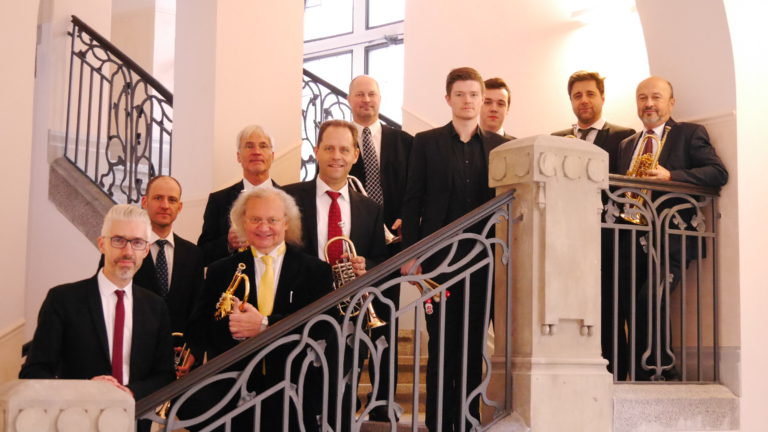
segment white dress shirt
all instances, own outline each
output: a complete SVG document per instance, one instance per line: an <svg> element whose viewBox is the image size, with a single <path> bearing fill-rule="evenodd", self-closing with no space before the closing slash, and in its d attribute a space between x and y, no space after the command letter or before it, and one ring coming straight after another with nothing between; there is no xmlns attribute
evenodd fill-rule
<svg viewBox="0 0 768 432"><path fill-rule="evenodd" d="M328 214L332 199L325 191L335 191L318 177L316 181L316 198L318 246L317 254L320 259L325 261L325 245L328 239ZM337 200L341 211L342 231L343 235L349 237L351 230L351 210L348 184L345 184L341 189L335 192L342 193Z"/></svg>
<svg viewBox="0 0 768 432"><path fill-rule="evenodd" d="M255 188L260 187L273 188L273 183L271 177L258 185L255 185L251 183L245 178L243 178L243 188L242 192L250 191L251 190Z"/></svg>
<svg viewBox="0 0 768 432"><path fill-rule="evenodd" d="M589 132L585 138L585 142L586 141L593 144L599 131L602 130L606 122L605 118L601 118L589 126L587 128L592 128ZM580 133L578 124L574 124L573 127L574 137L580 138L581 133Z"/></svg>
<svg viewBox="0 0 768 432"><path fill-rule="evenodd" d="M103 269L97 273L98 284L108 341L108 349L111 357L114 337L115 309L117 302L117 296L114 291L120 289L115 285L104 275ZM130 364L133 318L133 308L132 283L130 283L124 288L125 294L123 300L125 314L124 323L123 348L123 385L130 383ZM125 247L132 247L129 244Z"/></svg>
<svg viewBox="0 0 768 432"><path fill-rule="evenodd" d="M278 283L280 277L280 273L285 253L285 242L283 242L267 254L273 257L272 263L274 278L273 284L274 292L273 300L277 298L277 293L279 288ZM266 267L264 262L262 261L261 257L265 255L253 248L251 248L254 255L255 276L256 281L260 281ZM282 247L282 253L280 253Z"/></svg>

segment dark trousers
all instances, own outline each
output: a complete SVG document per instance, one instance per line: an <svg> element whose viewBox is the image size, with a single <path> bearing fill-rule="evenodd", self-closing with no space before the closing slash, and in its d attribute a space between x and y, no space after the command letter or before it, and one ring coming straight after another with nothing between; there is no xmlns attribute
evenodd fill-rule
<svg viewBox="0 0 768 432"><path fill-rule="evenodd" d="M480 422L480 394L466 400L468 413L462 410L462 396L467 396L480 385L482 378L482 359L484 335L487 331L485 311L487 295L487 271L477 271L470 278L470 289L466 292L463 280L449 288L450 297L438 303L432 303L434 307L432 315L426 315L427 328L429 335L427 372L426 425L431 432L444 432L459 431L463 421L467 430L471 430L471 424L467 419L467 414ZM442 384L442 427L438 429L438 401L440 393L439 384ZM469 302L468 319L464 319L464 305L465 299ZM440 324L441 315L445 315L445 327L441 331ZM440 358L440 342L443 335L443 356ZM465 364L462 353L465 345L467 358ZM467 339L463 338L465 327L467 331ZM466 371L466 383L461 380ZM439 376L442 371L442 382Z"/></svg>

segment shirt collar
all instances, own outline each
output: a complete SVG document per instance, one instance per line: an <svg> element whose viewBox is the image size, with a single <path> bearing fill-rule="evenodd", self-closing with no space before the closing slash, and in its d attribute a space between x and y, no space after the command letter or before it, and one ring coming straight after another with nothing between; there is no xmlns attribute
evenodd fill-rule
<svg viewBox="0 0 768 432"><path fill-rule="evenodd" d="M243 191L249 191L255 188L260 187L266 187L270 188L274 186L273 185L271 177L258 185L255 185L251 183L245 178L243 178Z"/></svg>
<svg viewBox="0 0 768 432"><path fill-rule="evenodd" d="M370 129L372 136L377 136L381 134L382 127L380 122L378 121L377 121L367 127ZM362 137L363 129L367 126L363 126L355 122L352 123L356 126L358 133L358 137Z"/></svg>
<svg viewBox="0 0 768 432"><path fill-rule="evenodd" d="M162 239L153 231L151 231L150 234L149 239L149 243L154 245L157 240ZM175 247L174 238L174 234L172 230L165 239L171 247Z"/></svg>
<svg viewBox="0 0 768 432"><path fill-rule="evenodd" d="M449 122L449 128L451 136L456 138L460 140L460 137L453 125L453 122ZM476 127L474 132L470 140L475 137L482 139L481 130L479 123Z"/></svg>
<svg viewBox="0 0 768 432"><path fill-rule="evenodd" d="M131 296L132 292L132 281L127 284L124 288L119 288L108 279L104 273L104 269L102 268L97 275L98 286L100 294L103 298L112 295L113 295L114 291L120 289L124 290L126 296Z"/></svg>
<svg viewBox="0 0 768 432"><path fill-rule="evenodd" d="M286 243L282 241L282 243L278 245L269 252L270 253L264 254L260 252L251 245L251 249L252 255L259 260L262 256L267 255L274 257L272 258L277 258L285 254L286 247Z"/></svg>
<svg viewBox="0 0 768 432"><path fill-rule="evenodd" d="M316 196L318 197L323 196L327 196L326 191L330 191L337 192L341 193L341 197L343 197L349 203L349 186L347 182L340 190L336 191L330 187L323 181L317 176L316 183Z"/></svg>
<svg viewBox="0 0 768 432"><path fill-rule="evenodd" d="M587 127L589 128L593 128L598 130L602 130L604 128L606 121L605 119L601 117L601 118L592 124ZM573 128L574 132L578 132L579 127L578 123L574 123L576 124L573 124Z"/></svg>

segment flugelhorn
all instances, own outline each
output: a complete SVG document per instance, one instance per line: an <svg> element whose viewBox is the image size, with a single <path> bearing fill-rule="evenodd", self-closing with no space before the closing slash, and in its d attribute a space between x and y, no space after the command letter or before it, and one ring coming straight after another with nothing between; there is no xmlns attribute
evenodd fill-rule
<svg viewBox="0 0 768 432"><path fill-rule="evenodd" d="M250 285L248 276L242 272L247 266L243 263L239 263L237 269L229 286L221 295L219 300L217 303L214 315L215 320L220 320L232 313L234 294L242 281L244 280L244 295L239 308L241 312L245 312L245 303L247 303L250 291Z"/></svg>
<svg viewBox="0 0 768 432"><path fill-rule="evenodd" d="M327 241L324 248L325 260L331 265L333 277L333 285L334 289L339 289L356 278L352 264L350 259L357 256L354 245L348 237L344 236L336 236ZM351 298L348 298L339 303L337 306L342 315L357 316L361 311L360 307L367 299L368 295L366 292L359 302L351 305ZM368 303L366 312L368 317L367 330L385 325L387 324L379 318L374 309L372 303ZM334 263L330 262L328 250L330 245L337 241L342 241L342 250L348 257L340 259Z"/></svg>
<svg viewBox="0 0 768 432"><path fill-rule="evenodd" d="M171 336L175 338L182 338L182 344L180 347L174 344L174 369L177 369L185 364L190 354L190 350L183 338L184 334L180 332L172 332ZM168 400L161 405L155 412L162 418L166 418L171 406L171 400ZM177 374L177 379L179 378Z"/></svg>
<svg viewBox="0 0 768 432"><path fill-rule="evenodd" d="M646 176L648 171L658 167L658 159L664 145L671 126L665 126L660 140L654 135L650 134L646 135L645 140L650 139L658 149L654 152L646 154L642 154L642 150L632 163L625 176L642 178ZM641 225L647 225L647 220L642 214L639 209L644 205L645 201L642 195L647 195L650 190L642 189L640 194L632 192L626 192L624 196L636 202L636 204L629 204L625 205L625 211L620 214L623 219L634 224Z"/></svg>
<svg viewBox="0 0 768 432"><path fill-rule="evenodd" d="M351 188L355 191L367 197L369 197L363 186L361 181L356 177L348 174L348 183ZM387 245L401 241L401 237L394 235L385 223L384 228L385 242Z"/></svg>

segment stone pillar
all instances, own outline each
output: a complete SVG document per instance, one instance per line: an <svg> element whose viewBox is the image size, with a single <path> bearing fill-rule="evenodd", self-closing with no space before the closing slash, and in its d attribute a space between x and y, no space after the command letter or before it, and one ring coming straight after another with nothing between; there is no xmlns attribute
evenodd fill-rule
<svg viewBox="0 0 768 432"><path fill-rule="evenodd" d="M594 430L612 431L612 379L606 368L607 361L601 357L600 328L600 193L608 184L608 157L606 152L581 140L541 135L508 142L491 152L489 173L491 186L500 191L517 189L511 219L515 220L511 247L512 267L512 332L504 339L513 346L512 397L513 408L534 431ZM497 284L497 290L503 290L503 284Z"/></svg>
<svg viewBox="0 0 768 432"><path fill-rule="evenodd" d="M134 430L134 400L130 395L105 382L85 380L14 380L0 386L0 424L3 432L97 432L129 432Z"/></svg>

